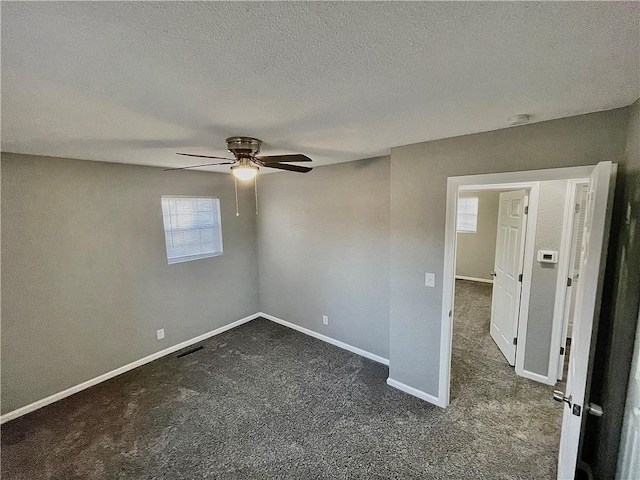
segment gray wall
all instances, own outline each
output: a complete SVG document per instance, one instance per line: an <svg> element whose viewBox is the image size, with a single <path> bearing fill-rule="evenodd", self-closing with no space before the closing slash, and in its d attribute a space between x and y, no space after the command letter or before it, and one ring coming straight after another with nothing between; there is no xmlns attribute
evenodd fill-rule
<svg viewBox="0 0 640 480"><path fill-rule="evenodd" d="M488 191L481 191L460 193L460 197L478 197L478 224L476 233L457 233L456 268L456 275L492 280L490 273L494 269L499 201L500 192Z"/></svg>
<svg viewBox="0 0 640 480"><path fill-rule="evenodd" d="M532 278L527 326L525 357L523 366L525 370L545 376L548 374L549 360L551 343L556 286L558 278L558 264L538 263L537 258L537 250L550 250L559 252L561 244L567 186L567 180L540 182L540 193L534 250L536 256L533 261Z"/></svg>
<svg viewBox="0 0 640 480"><path fill-rule="evenodd" d="M447 177L451 176L596 164L603 160L622 161L630 108L614 110L477 134L393 148L391 152L390 330L390 377L432 395L438 396L439 367L446 191ZM436 272L436 288L424 288L424 275L425 271Z"/></svg>
<svg viewBox="0 0 640 480"><path fill-rule="evenodd" d="M602 418L587 416L586 423L585 444L582 458L593 466L596 479L614 479L627 387L631 364L640 300L640 104L637 100L630 109L631 119L626 129L627 139L624 157L618 173L606 275L604 285L602 311L598 331L592 383L588 400L602 406L605 414ZM630 207L630 221L626 221L626 211Z"/></svg>
<svg viewBox="0 0 640 480"><path fill-rule="evenodd" d="M258 310L256 229L252 187L241 189L241 217L235 217L233 181L229 175L199 172L164 172L159 168L8 154L2 154L2 179L2 413L8 412L163 349L254 313ZM224 245L224 254L218 257L171 265L167 265L160 198L162 194L215 195L221 198ZM165 327L166 337L156 341L156 331Z"/></svg>
<svg viewBox="0 0 640 480"><path fill-rule="evenodd" d="M260 273L260 307L262 311L388 359L389 326L389 157L380 158L320 167L305 175L284 173L261 177L258 226ZM329 315L329 326L322 325L322 315Z"/></svg>
<svg viewBox="0 0 640 480"><path fill-rule="evenodd" d="M317 168L309 175L278 174L260 178L261 213L258 219L259 258L257 252L251 189L241 191L242 217L234 217L233 186L228 176L196 172L164 173L155 168L4 154L2 161L3 266L2 299L3 318L2 347L3 412L9 411L154 352L260 310L391 359L390 377L436 396L438 383L446 186L447 176L594 164L602 160L620 161L626 198L637 203L638 161L632 142L623 156L630 109L626 108L513 128L395 148L390 157ZM222 200L225 254L220 257L170 266L166 263L159 196L163 194L219 195ZM627 318L626 311L637 307L637 296L627 294L623 282L617 281L616 318ZM436 272L436 288L424 288L424 271ZM155 329L165 327L168 334L164 341L155 341ZM637 241L624 257L637 259ZM330 315L329 327L322 326L322 314Z"/></svg>

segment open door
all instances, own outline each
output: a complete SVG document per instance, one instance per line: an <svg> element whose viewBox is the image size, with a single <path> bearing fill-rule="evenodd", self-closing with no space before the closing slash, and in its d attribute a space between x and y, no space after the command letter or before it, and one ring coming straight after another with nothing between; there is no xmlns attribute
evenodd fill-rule
<svg viewBox="0 0 640 480"><path fill-rule="evenodd" d="M526 189L500 193L494 270L491 274L494 278L493 283L490 331L491 336L511 366L515 365L516 351L515 341L517 333L522 282L521 277L523 265L528 198Z"/></svg>
<svg viewBox="0 0 640 480"><path fill-rule="evenodd" d="M558 480L574 480L583 423L583 417L590 409L588 398L592 357L592 334L599 315L610 222L612 191L614 183L615 171L611 162L601 162L594 169L590 177L587 199L585 223L582 240L579 273L580 280L577 286L572 341L572 351L570 356L566 392L554 392L554 399L564 402L564 408L558 466Z"/></svg>

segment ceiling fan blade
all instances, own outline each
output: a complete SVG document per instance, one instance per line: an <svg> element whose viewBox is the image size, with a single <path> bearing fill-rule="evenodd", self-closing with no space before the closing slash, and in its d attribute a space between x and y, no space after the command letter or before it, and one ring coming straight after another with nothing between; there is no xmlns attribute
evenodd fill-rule
<svg viewBox="0 0 640 480"><path fill-rule="evenodd" d="M273 163L288 162L311 162L312 159L302 154L292 154L290 155L281 155L265 156L255 157L260 160L265 164Z"/></svg>
<svg viewBox="0 0 640 480"><path fill-rule="evenodd" d="M211 156L195 154L181 153L176 153L179 155L192 157L203 158L215 159L226 160L233 160L235 159L230 159L225 157Z"/></svg>
<svg viewBox="0 0 640 480"><path fill-rule="evenodd" d="M275 163L273 164L264 164L265 167L284 170L302 173L306 173L312 170L312 168L302 166L285 164Z"/></svg>
<svg viewBox="0 0 640 480"><path fill-rule="evenodd" d="M230 162L222 162L206 164L188 166L184 167L170 168L162 170L165 171L169 171L182 170L194 168L210 166L225 165L231 165L237 163L233 161L228 161Z"/></svg>

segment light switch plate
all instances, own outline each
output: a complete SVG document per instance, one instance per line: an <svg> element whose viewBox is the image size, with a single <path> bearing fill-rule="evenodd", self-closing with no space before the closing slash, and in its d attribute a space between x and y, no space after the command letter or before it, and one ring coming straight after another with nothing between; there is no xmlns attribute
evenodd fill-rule
<svg viewBox="0 0 640 480"><path fill-rule="evenodd" d="M433 273L427 273L429 272L425 273L425 286L430 287L435 287L435 274Z"/></svg>

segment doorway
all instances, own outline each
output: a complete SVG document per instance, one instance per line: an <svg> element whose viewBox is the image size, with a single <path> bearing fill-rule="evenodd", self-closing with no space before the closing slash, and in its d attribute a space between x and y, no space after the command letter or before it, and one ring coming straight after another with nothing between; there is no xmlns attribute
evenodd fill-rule
<svg viewBox="0 0 640 480"><path fill-rule="evenodd" d="M458 191L456 219L455 272L456 285L467 285L457 280L489 284L491 304L488 334L516 374L547 385L554 385L565 377L571 343L571 319L574 314L582 232L585 220L588 178L543 180L529 183L461 185Z"/></svg>
<svg viewBox="0 0 640 480"><path fill-rule="evenodd" d="M552 398L562 403L562 422L558 460L558 478L573 478L575 471L581 434L582 416L587 413L597 414L598 408L588 403L587 387L593 359L590 353L593 328L597 321L603 281L616 166L610 162L602 162L594 166L456 177L448 178L443 286L443 303L440 356L439 405L448 406L450 399L451 359L453 332L456 255L457 243L456 219L458 196L463 189L488 188L496 185L525 187L527 183L539 185L542 181L588 179L588 187L583 234L580 250L579 280L575 295L575 318L572 336L572 358L569 368L565 392L554 392ZM531 278L534 256L525 253L522 275L522 286L516 343L521 348L521 340L530 341L527 335L536 328L528 329ZM552 315L552 342L546 352L545 376L529 370L532 377L539 376L542 381L551 385L557 381L558 352L553 350L555 340L560 346L563 327L562 322L553 322L556 315ZM567 258L570 253L564 248L546 250L530 242L532 228L526 230L525 252L536 251L537 269L549 272L554 270L544 263L558 263L560 254ZM565 309L566 289L561 295L545 302L555 312ZM558 291L560 282L566 282L568 277L561 278L555 270L556 281L544 283L553 290ZM528 372L519 368L519 358L531 350L516 348L516 373ZM539 215L538 208L530 208L528 225L532 225L532 217ZM565 233L567 229L563 227L563 244L570 244ZM530 201L536 198L532 187Z"/></svg>
<svg viewBox="0 0 640 480"><path fill-rule="evenodd" d="M527 254L532 255L532 240L535 236L536 224L529 222L529 209L538 209L539 183L535 182L530 184L469 186L460 189L458 200L457 219L456 288L461 288L463 293L455 296L456 303L454 311L465 313L454 318L454 330L458 322L470 323L472 314L468 309L470 304L483 305L482 296L488 299L489 309L486 315L477 314L475 321L488 326L476 334L487 336L494 342L489 342L488 348L493 351L497 348L509 365L515 366L520 315L527 316L528 309L520 309L520 302L523 290L525 249L529 246ZM471 329L477 325L467 325L461 328ZM528 230L532 239L526 244ZM487 351L487 357L491 357L491 352Z"/></svg>

